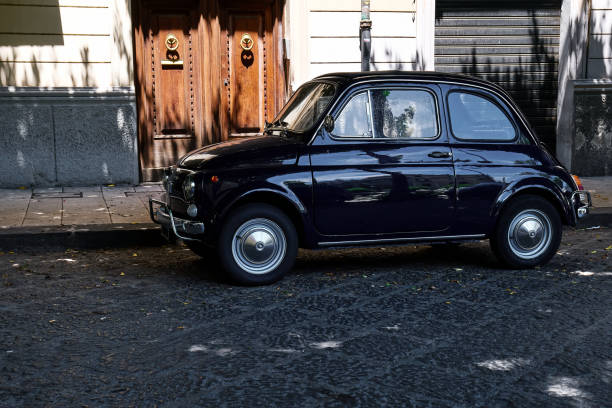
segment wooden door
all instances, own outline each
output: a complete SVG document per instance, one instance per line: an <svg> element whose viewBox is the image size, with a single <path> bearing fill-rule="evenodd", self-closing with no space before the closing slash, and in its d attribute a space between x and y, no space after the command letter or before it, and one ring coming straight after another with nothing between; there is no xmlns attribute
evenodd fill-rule
<svg viewBox="0 0 612 408"><path fill-rule="evenodd" d="M276 74L275 60L276 52L273 37L272 2L260 1L252 1L248 3L234 2L233 7L224 9L222 13L221 39L222 45L222 100L225 138L252 136L261 134L266 120L271 120L276 110L274 104L275 96L274 91L276 87L273 82Z"/></svg>
<svg viewBox="0 0 612 408"><path fill-rule="evenodd" d="M165 167L175 164L180 157L196 147L200 136L199 127L199 109L201 96L198 90L199 76L197 75L200 57L197 51L197 30L194 23L196 19L192 11L185 9L158 9L152 7L142 10L143 45L140 56L143 69L137 82L139 89L139 123L140 159L141 173L143 181L159 180Z"/></svg>
<svg viewBox="0 0 612 408"><path fill-rule="evenodd" d="M138 111L140 168L142 181L155 181L161 178L164 167L175 164L180 157L191 149L232 138L256 135L262 131L266 120L271 120L284 104L286 81L285 60L279 47L282 41L282 0L133 0L136 87Z"/></svg>

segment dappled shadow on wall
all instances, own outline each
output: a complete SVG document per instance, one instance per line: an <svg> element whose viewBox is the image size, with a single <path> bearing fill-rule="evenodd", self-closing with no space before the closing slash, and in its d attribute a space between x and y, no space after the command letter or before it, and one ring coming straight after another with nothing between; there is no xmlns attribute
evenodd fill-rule
<svg viewBox="0 0 612 408"><path fill-rule="evenodd" d="M466 2L457 7L455 2L438 1L441 6L436 8L436 24L435 57L436 69L440 71L460 73L480 77L498 84L509 92L522 109L539 138L554 150L556 139L556 116L559 56L560 1L546 1L536 4L525 2Z"/></svg>
<svg viewBox="0 0 612 408"><path fill-rule="evenodd" d="M2 26L0 36L0 86L14 85L22 78L21 82L27 85L36 86L40 84L40 64L39 57L26 46L64 46L61 15L58 0L48 0L44 7L40 7L18 4L6 4L0 5L0 25Z"/></svg>
<svg viewBox="0 0 612 408"><path fill-rule="evenodd" d="M62 23L59 4L59 0L48 0L44 2L44 7L31 6L27 4L4 4L0 5L0 22L2 27L0 37L0 47L29 45L33 46L48 45L63 45L64 41L62 29Z"/></svg>
<svg viewBox="0 0 612 408"><path fill-rule="evenodd" d="M426 65L423 57L420 51L417 49L411 57L407 58L394 52L394 50L386 46L383 50L375 47L371 50L370 63L370 70L375 71L395 70L400 71L421 71L425 70ZM376 42L376 37L373 41L374 46Z"/></svg>
<svg viewBox="0 0 612 408"><path fill-rule="evenodd" d="M130 84L133 76L132 37L130 0L118 0L110 3L105 7L87 7L76 2L70 2L59 4L59 0L44 0L23 2L13 1L0 3L0 86L34 86L55 87L110 86L111 74L113 83ZM112 58L114 63L123 65L121 72L108 70Z"/></svg>

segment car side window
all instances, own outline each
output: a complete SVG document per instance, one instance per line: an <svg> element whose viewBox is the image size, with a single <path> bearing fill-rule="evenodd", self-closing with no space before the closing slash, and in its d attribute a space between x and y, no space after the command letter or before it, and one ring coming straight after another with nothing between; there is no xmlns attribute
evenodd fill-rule
<svg viewBox="0 0 612 408"><path fill-rule="evenodd" d="M436 103L432 94L424 90L389 89L372 89L371 94L373 109L373 119L376 138L435 138L438 134L438 124Z"/></svg>
<svg viewBox="0 0 612 408"><path fill-rule="evenodd" d="M448 95L448 106L450 114L450 120L453 135L458 139L467 140L508 141L515 139L516 135L516 130L509 118L498 106L491 101L483 97L470 93L454 91Z"/></svg>
<svg viewBox="0 0 612 408"><path fill-rule="evenodd" d="M363 92L352 97L348 103L344 107L334 122L334 129L332 135L340 137L348 137L371 138L372 132L370 122L370 113L369 100L367 92Z"/></svg>

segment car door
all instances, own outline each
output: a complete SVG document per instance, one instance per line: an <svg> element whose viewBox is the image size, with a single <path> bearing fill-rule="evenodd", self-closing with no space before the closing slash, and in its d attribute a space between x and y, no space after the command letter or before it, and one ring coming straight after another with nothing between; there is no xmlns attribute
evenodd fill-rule
<svg viewBox="0 0 612 408"><path fill-rule="evenodd" d="M314 184L314 216L316 229L323 235L357 235L430 233L449 229L453 220L455 183L451 149L445 131L444 120L439 111L441 96L438 86L390 84L383 86L358 87L332 109L331 115L334 119L334 129L329 131L322 127L311 144L311 162Z"/></svg>

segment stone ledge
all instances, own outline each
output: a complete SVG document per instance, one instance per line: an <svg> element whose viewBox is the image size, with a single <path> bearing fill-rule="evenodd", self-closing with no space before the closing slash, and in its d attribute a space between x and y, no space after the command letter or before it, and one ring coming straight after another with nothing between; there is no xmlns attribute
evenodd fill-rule
<svg viewBox="0 0 612 408"><path fill-rule="evenodd" d="M32 101L33 97L38 100L47 101L74 99L81 101L86 100L97 100L128 101L132 102L135 101L135 87L113 87L107 88L85 87L52 87L48 88L42 87L0 87L0 100L4 99L12 101Z"/></svg>
<svg viewBox="0 0 612 408"><path fill-rule="evenodd" d="M574 88L574 93L581 93L604 92L612 92L612 79L582 79L572 81Z"/></svg>

